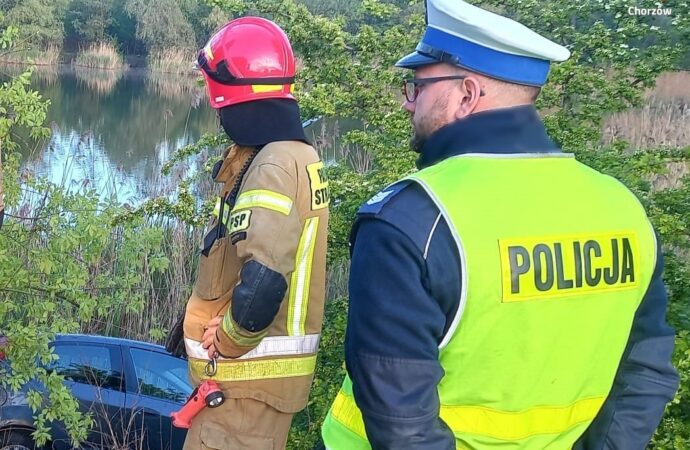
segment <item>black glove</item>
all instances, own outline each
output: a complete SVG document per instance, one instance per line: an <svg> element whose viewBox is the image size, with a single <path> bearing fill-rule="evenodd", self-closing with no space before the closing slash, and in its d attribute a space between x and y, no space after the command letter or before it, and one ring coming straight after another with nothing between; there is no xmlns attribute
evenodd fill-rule
<svg viewBox="0 0 690 450"><path fill-rule="evenodd" d="M170 330L166 339L165 346L167 351L177 357L187 358L187 354L184 342L184 333L183 326L186 308L183 308L182 312L177 320Z"/></svg>

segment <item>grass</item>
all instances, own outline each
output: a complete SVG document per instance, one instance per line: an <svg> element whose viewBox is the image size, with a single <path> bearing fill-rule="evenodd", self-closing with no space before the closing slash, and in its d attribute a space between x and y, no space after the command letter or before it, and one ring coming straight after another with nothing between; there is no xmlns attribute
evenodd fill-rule
<svg viewBox="0 0 690 450"><path fill-rule="evenodd" d="M658 99L670 102L690 104L690 71L679 71L677 72L669 72L662 74L657 78L655 88L649 91L647 95Z"/></svg>
<svg viewBox="0 0 690 450"><path fill-rule="evenodd" d="M643 107L629 110L612 115L605 120L603 140L605 144L611 143L614 139L623 139L629 143L631 148L640 150L663 147L685 147L690 146L690 84L690 72L675 72L663 74L658 78L656 87L648 92L646 98L646 103Z"/></svg>
<svg viewBox="0 0 690 450"><path fill-rule="evenodd" d="M690 72L684 71L661 74L658 78L655 88L648 91L646 95L646 104L642 107L615 114L607 118L604 124L603 141L606 145L617 139L622 139L628 142L632 150L645 150L663 147L680 148L690 147L690 87ZM666 173L652 175L649 180L655 191L681 187L683 178L690 174L690 165L686 162L673 162L666 164Z"/></svg>
<svg viewBox="0 0 690 450"><path fill-rule="evenodd" d="M650 180L654 191L660 191L670 189L681 189L683 177L690 175L690 165L686 162L679 161L675 162L666 163L666 173L654 175Z"/></svg>
<svg viewBox="0 0 690 450"><path fill-rule="evenodd" d="M87 48L80 50L73 63L74 66L101 69L120 70L125 67L122 56L118 52L116 48L112 44L105 42L91 45Z"/></svg>
<svg viewBox="0 0 690 450"><path fill-rule="evenodd" d="M368 172L373 168L374 162L374 158L372 154L361 146L356 144L346 143L344 137L349 131L362 128L356 121L332 117L327 117L320 119L306 130L307 137L311 141L313 146L323 160L327 163L335 162L346 164L358 174L364 174Z"/></svg>
<svg viewBox="0 0 690 450"><path fill-rule="evenodd" d="M163 226L166 230L161 252L169 259L168 269L163 274L153 271L147 264L141 274L146 281L141 287L145 286L142 304L133 309L131 304L120 304L106 316L81 324L81 332L123 337L161 343L166 335L166 331L174 324L191 292L195 277L198 257L197 251L199 243L203 237L203 229L190 227L178 220L168 220L148 218L144 227ZM117 260L119 255L113 254L113 260Z"/></svg>
<svg viewBox="0 0 690 450"><path fill-rule="evenodd" d="M56 46L49 46L45 48L8 50L0 53L0 62L12 64L32 64L38 66L47 66L59 64L61 62L60 57L60 48Z"/></svg>
<svg viewBox="0 0 690 450"><path fill-rule="evenodd" d="M155 73L177 74L190 75L195 73L193 69L193 63L195 60L194 53L187 49L172 48L153 52L148 56L148 68L150 72Z"/></svg>

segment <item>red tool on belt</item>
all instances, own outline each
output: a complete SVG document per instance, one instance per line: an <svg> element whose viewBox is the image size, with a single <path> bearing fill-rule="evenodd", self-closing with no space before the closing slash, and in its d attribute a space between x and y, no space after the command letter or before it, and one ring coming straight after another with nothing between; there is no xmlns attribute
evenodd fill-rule
<svg viewBox="0 0 690 450"><path fill-rule="evenodd" d="M218 384L210 380L205 380L193 391L190 397L180 410L171 414L172 422L175 427L189 429L193 418L205 407L215 408L221 405L225 399L223 393Z"/></svg>

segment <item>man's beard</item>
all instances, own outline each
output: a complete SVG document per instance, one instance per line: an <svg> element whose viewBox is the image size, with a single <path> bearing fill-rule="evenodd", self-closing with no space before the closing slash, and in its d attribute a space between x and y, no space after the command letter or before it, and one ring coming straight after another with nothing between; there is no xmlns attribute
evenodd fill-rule
<svg viewBox="0 0 690 450"><path fill-rule="evenodd" d="M423 147L426 142L428 137L422 135L415 132L411 138L410 139L410 149L417 153L421 153Z"/></svg>
<svg viewBox="0 0 690 450"><path fill-rule="evenodd" d="M410 148L417 153L421 153L430 136L446 124L443 114L448 109L448 99L443 97L436 102L431 110L432 115L425 116L416 126L414 122L412 122L413 128L413 135L410 140Z"/></svg>
<svg viewBox="0 0 690 450"><path fill-rule="evenodd" d="M410 140L410 146L413 151L420 154L429 137L434 133L436 129L440 128L440 124L434 123L438 117L427 117L425 121L415 126L413 122L413 134Z"/></svg>

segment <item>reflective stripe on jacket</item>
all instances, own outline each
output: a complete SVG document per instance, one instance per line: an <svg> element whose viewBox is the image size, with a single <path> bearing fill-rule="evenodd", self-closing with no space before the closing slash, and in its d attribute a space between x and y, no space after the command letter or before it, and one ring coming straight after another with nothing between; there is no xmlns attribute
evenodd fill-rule
<svg viewBox="0 0 690 450"><path fill-rule="evenodd" d="M218 334L216 344L221 354L232 356L218 359L217 373L211 378L221 383L228 396L235 398L253 398L263 401L284 412L297 412L306 405L314 370L323 315L325 288L325 268L328 210L327 181L323 171L323 164L312 147L297 141L273 142L262 148L251 163L243 179L234 205L228 205L224 199L217 202L210 231L222 222L218 238L204 239L210 247L200 257L198 276L193 293L188 303L185 321L185 343L189 357L190 373L194 382L209 378L203 370L208 362L207 353L200 345L205 326L212 317L224 315ZM272 271L286 281L287 288L273 321L265 330L251 331L240 326L241 318L231 315L233 291L240 283L240 271L252 262L263 271ZM225 198L232 188L242 167L247 161L252 150L235 147L227 154L215 180L224 183L221 198ZM262 307L258 293L250 307Z"/></svg>

